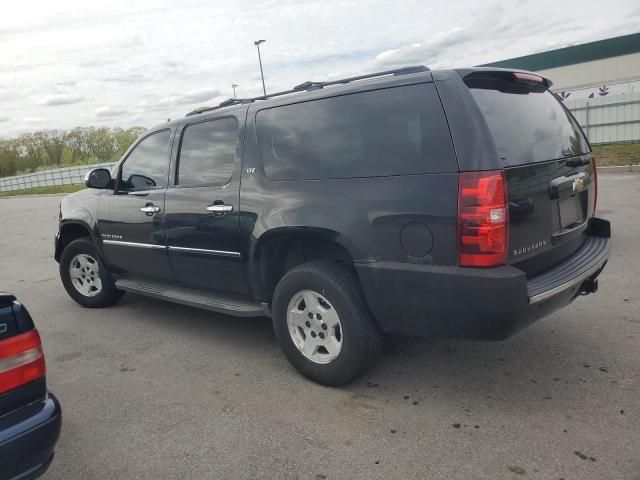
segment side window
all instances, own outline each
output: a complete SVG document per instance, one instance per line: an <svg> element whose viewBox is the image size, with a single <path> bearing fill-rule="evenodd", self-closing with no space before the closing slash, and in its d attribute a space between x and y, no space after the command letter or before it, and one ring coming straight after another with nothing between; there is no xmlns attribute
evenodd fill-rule
<svg viewBox="0 0 640 480"><path fill-rule="evenodd" d="M256 117L259 147L267 177L276 180L295 180L385 176L458 171L450 134L440 100L433 84L425 83L414 85L389 88L315 100L261 110Z"/></svg>
<svg viewBox="0 0 640 480"><path fill-rule="evenodd" d="M183 132L175 184L186 187L220 185L226 184L231 178L233 169L238 137L238 124L235 118L223 118L187 126Z"/></svg>
<svg viewBox="0 0 640 480"><path fill-rule="evenodd" d="M169 161L168 152L170 136L170 130L164 130L153 134L143 139L132 151L122 165L120 188L122 190L140 190L149 189L166 188L167 184Z"/></svg>

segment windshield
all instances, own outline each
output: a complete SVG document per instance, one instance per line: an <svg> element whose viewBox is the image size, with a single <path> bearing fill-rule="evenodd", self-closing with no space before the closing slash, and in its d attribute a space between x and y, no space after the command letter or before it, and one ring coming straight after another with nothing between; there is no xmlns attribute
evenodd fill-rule
<svg viewBox="0 0 640 480"><path fill-rule="evenodd" d="M480 88L469 85L472 95L483 113L492 133L500 156L505 166L514 166L580 155L590 151L587 141L575 120L550 91L541 89L534 91L530 89L489 88L486 83Z"/></svg>

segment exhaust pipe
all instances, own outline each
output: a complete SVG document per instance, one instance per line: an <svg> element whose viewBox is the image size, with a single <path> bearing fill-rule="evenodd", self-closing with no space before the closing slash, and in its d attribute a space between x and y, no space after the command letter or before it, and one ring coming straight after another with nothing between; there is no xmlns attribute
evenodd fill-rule
<svg viewBox="0 0 640 480"><path fill-rule="evenodd" d="M595 293L598 289L598 282L597 278L595 279L588 279L584 281L581 285L579 289L579 294L582 295L587 295L591 293Z"/></svg>

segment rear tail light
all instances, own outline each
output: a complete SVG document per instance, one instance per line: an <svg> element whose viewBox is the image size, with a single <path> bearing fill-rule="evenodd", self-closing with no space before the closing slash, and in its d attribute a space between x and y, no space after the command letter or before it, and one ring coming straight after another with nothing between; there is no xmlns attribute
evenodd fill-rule
<svg viewBox="0 0 640 480"><path fill-rule="evenodd" d="M45 376L46 368L40 337L36 329L0 341L0 394L4 393Z"/></svg>
<svg viewBox="0 0 640 480"><path fill-rule="evenodd" d="M459 261L459 266L478 267L491 267L506 263L507 255L508 231L508 212L505 171L483 171L481 172L460 172L459 179L458 215Z"/></svg>
<svg viewBox="0 0 640 480"><path fill-rule="evenodd" d="M597 215L596 214L597 203L598 191L598 186L597 171L595 157L594 159L593 157L592 162L594 181L594 193L593 212L593 216Z"/></svg>

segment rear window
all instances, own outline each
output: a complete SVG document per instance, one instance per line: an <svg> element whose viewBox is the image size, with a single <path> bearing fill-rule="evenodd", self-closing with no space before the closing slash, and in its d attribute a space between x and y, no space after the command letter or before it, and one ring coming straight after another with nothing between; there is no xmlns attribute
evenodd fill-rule
<svg viewBox="0 0 640 480"><path fill-rule="evenodd" d="M495 84L484 81L475 86L473 82L466 81L471 92L485 118L492 133L500 156L505 166L515 166L584 154L589 151L589 146L577 123L550 91L545 89L517 88L506 87L504 82L496 80Z"/></svg>
<svg viewBox="0 0 640 480"><path fill-rule="evenodd" d="M457 171L451 139L442 108L433 84L418 84L321 99L259 111L256 118L258 139L265 170L268 177L275 180L296 180L383 176Z"/></svg>

